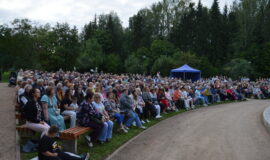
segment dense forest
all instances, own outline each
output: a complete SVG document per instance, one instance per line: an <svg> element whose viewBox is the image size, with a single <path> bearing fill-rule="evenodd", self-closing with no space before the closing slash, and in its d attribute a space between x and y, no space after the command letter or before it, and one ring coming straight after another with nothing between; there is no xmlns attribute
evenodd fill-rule
<svg viewBox="0 0 270 160"><path fill-rule="evenodd" d="M214 0L211 8L204 7L200 1L196 4L188 0L163 0L139 11L129 19L129 27L123 27L121 20L115 12L107 14L97 15L84 26L80 33L77 28L66 23L58 23L52 27L50 24L41 25L33 22L27 19L15 19L9 24L4 24L0 25L0 69L4 70L24 68L54 71L60 68L64 70L73 70L75 66L78 71L88 71L97 67L99 71L114 73L129 73L154 74L160 71L162 75L168 76L170 69L178 67L186 63L203 71L203 76L206 77L214 75L226 75L236 78L243 76L248 76L252 78L261 77L270 77L270 0L245 0L235 1L231 6L227 6L220 8L218 0Z"/></svg>

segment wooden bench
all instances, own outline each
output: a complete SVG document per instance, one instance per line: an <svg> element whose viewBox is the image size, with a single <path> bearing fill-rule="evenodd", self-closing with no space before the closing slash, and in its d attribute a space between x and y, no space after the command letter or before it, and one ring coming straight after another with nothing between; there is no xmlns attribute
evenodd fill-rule
<svg viewBox="0 0 270 160"><path fill-rule="evenodd" d="M16 126L16 130L17 130L19 135L21 136L19 137L30 137L34 135L35 133L36 132L26 127L26 125L22 125L20 126Z"/></svg>
<svg viewBox="0 0 270 160"><path fill-rule="evenodd" d="M60 133L60 139L63 140L63 149L66 151L74 153L77 153L77 140L79 139L80 135L84 134L92 130L91 128L87 127L83 127L75 126L77 127L67 129L61 132Z"/></svg>

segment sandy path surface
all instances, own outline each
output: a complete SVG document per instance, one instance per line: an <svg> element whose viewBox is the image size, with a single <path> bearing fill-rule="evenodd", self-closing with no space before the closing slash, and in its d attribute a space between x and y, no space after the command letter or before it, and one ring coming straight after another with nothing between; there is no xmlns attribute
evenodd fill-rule
<svg viewBox="0 0 270 160"><path fill-rule="evenodd" d="M184 113L163 121L147 130L125 146L121 148L110 157L107 159L114 160L270 160L270 135L266 130L262 123L262 113L265 107L270 106L270 101L266 100L250 100L245 102L225 104L208 107Z"/></svg>
<svg viewBox="0 0 270 160"><path fill-rule="evenodd" d="M15 137L16 133L15 128L15 118L14 97L15 95L14 88L9 88L6 83L0 83L0 160L15 160L16 156L16 141Z"/></svg>

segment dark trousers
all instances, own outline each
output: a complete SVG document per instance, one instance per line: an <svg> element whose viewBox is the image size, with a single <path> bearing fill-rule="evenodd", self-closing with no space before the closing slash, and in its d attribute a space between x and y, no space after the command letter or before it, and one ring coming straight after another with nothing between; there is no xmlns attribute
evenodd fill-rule
<svg viewBox="0 0 270 160"><path fill-rule="evenodd" d="M59 151L58 153L57 151L58 155L57 157L47 157L47 156L43 159L40 160L82 160L82 158L75 157L63 152Z"/></svg>
<svg viewBox="0 0 270 160"><path fill-rule="evenodd" d="M185 105L184 102L185 104L184 100L180 99L176 101L175 102L175 106L179 109L185 109Z"/></svg>
<svg viewBox="0 0 270 160"><path fill-rule="evenodd" d="M98 139L101 133L103 127L103 123L98 123L91 121L90 121L88 125L89 128L90 126L93 130L90 134L89 136L91 137L91 141L96 142Z"/></svg>
<svg viewBox="0 0 270 160"><path fill-rule="evenodd" d="M157 115L156 110L156 109L154 105L149 103L146 103L145 107L143 107L143 110L144 118L148 119L150 117L150 113L153 117L156 117L156 113Z"/></svg>

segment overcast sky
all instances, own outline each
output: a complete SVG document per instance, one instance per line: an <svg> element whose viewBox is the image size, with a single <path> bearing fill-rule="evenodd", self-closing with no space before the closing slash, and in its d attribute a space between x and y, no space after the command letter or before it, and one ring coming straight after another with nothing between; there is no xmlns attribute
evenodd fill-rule
<svg viewBox="0 0 270 160"><path fill-rule="evenodd" d="M124 26L128 27L128 18L135 14L142 8L148 7L155 2L157 2L160 0L0 0L0 24L12 22L11 21L16 18L27 18L31 20L41 24L50 23L55 24L55 22L67 22L71 25L75 25L81 30L82 27L91 20L92 20L95 14L109 13L111 11L115 11L121 19ZM221 9L226 4L230 5L232 2L232 0L219 0ZM213 1L214 0L201 0L204 5L210 7ZM191 0L197 3L198 0Z"/></svg>

